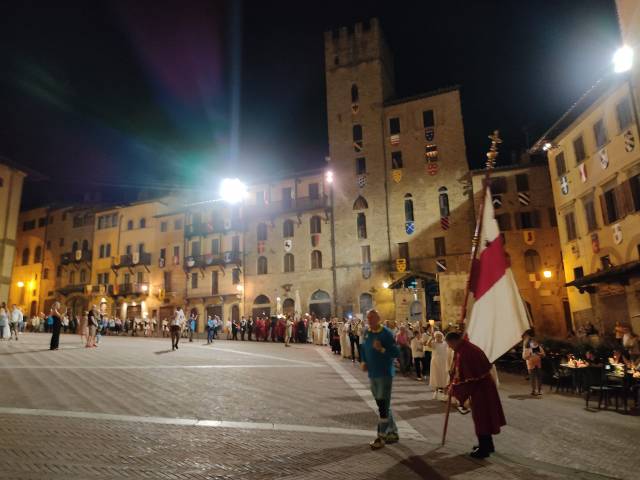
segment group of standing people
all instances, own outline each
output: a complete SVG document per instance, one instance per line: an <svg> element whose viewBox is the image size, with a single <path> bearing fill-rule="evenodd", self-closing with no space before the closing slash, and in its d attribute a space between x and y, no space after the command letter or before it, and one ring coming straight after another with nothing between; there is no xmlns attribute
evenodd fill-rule
<svg viewBox="0 0 640 480"><path fill-rule="evenodd" d="M9 312L5 303L3 302L0 306L0 339L5 340L3 339L12 340L10 339L18 340L18 333L24 331L24 317L22 311L14 304Z"/></svg>

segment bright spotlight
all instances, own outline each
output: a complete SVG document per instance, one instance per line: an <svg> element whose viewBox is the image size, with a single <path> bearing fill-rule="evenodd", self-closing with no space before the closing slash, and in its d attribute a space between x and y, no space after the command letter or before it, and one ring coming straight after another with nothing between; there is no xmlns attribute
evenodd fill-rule
<svg viewBox="0 0 640 480"><path fill-rule="evenodd" d="M546 142L543 146L543 151L548 151L552 148L552 144L550 142Z"/></svg>
<svg viewBox="0 0 640 480"><path fill-rule="evenodd" d="M224 179L222 180L219 193L222 200L228 203L233 204L241 202L247 195L247 187L239 179L235 178L236 179Z"/></svg>
<svg viewBox="0 0 640 480"><path fill-rule="evenodd" d="M331 170L327 170L325 174L325 178L327 183L333 183L334 175L332 171Z"/></svg>
<svg viewBox="0 0 640 480"><path fill-rule="evenodd" d="M544 278L546 278L548 279L552 277L552 272L549 270L544 270L543 273Z"/></svg>
<svg viewBox="0 0 640 480"><path fill-rule="evenodd" d="M389 283L385 281L382 285L385 289L389 287Z"/></svg>
<svg viewBox="0 0 640 480"><path fill-rule="evenodd" d="M19 288L23 288L25 284L24 283L23 281L18 281L17 283L17 287Z"/></svg>
<svg viewBox="0 0 640 480"><path fill-rule="evenodd" d="M617 73L622 73L627 71L631 69L633 65L633 59L634 53L632 48L628 45L624 45L618 49L615 53L613 57L614 71Z"/></svg>

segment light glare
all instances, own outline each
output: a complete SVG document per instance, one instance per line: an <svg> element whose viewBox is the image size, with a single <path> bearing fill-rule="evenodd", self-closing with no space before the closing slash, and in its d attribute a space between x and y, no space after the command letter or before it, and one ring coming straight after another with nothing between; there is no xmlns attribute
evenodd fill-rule
<svg viewBox="0 0 640 480"><path fill-rule="evenodd" d="M236 178L234 179L223 179L221 183L219 194L223 201L232 204L239 203L246 197L247 191L246 185L238 179Z"/></svg>
<svg viewBox="0 0 640 480"><path fill-rule="evenodd" d="M333 172L330 170L326 172L325 177L327 183L333 183Z"/></svg>
<svg viewBox="0 0 640 480"><path fill-rule="evenodd" d="M544 278L546 278L548 279L552 277L552 272L549 270L544 270L543 273Z"/></svg>
<svg viewBox="0 0 640 480"><path fill-rule="evenodd" d="M633 59L634 53L632 48L627 45L624 45L618 49L615 53L613 57L614 71L617 73L622 73L627 71L631 69L633 65Z"/></svg>

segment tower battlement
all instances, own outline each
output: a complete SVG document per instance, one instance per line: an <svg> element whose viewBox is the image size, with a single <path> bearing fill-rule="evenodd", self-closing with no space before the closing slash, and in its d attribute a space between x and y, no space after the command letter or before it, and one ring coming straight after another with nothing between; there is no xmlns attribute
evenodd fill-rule
<svg viewBox="0 0 640 480"><path fill-rule="evenodd" d="M377 18L373 18L365 22L359 22L351 27L342 27L325 32L325 60L327 70L334 69L370 60L380 59L391 66L391 57Z"/></svg>

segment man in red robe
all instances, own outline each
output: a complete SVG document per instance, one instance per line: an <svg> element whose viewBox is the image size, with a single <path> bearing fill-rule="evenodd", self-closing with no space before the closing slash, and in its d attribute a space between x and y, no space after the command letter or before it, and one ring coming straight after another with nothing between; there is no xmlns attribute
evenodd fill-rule
<svg viewBox="0 0 640 480"><path fill-rule="evenodd" d="M496 385L491 374L492 366L485 354L480 348L470 342L459 333L453 332L446 335L446 342L455 352L453 372L453 377L451 382L452 394L462 405L470 399L472 415L479 444L473 450L470 455L475 458L485 458L495 451L492 435L500 433L500 429L506 422Z"/></svg>

